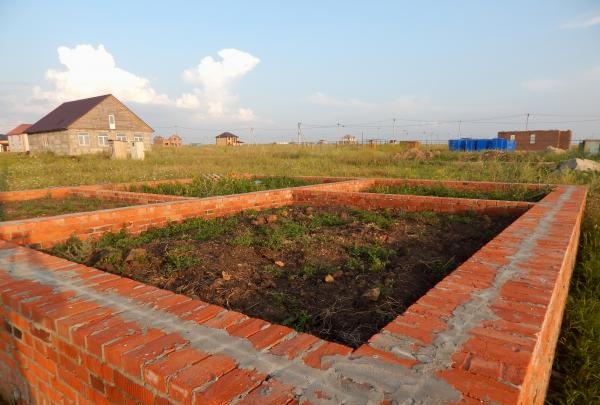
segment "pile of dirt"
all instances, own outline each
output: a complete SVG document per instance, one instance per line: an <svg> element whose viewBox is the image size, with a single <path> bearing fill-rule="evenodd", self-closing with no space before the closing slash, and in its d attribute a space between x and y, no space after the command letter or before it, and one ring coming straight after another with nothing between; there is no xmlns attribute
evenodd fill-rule
<svg viewBox="0 0 600 405"><path fill-rule="evenodd" d="M410 148L405 151L395 154L394 158L398 160L428 160L432 159L441 154L441 151L424 150L417 148Z"/></svg>

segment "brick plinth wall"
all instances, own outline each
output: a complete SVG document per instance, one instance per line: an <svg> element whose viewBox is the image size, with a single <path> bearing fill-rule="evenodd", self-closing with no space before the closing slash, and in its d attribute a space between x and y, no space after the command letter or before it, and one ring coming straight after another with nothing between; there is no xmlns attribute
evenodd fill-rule
<svg viewBox="0 0 600 405"><path fill-rule="evenodd" d="M540 202L532 204L518 219L367 342L356 350L229 310L64 260L12 243L0 242L0 314L4 320L0 333L0 394L27 404L340 404L387 404L396 403L537 405L543 403L576 253L587 189L575 186L559 186ZM309 191L314 198L332 193L350 193L335 183L336 190L300 188L220 198L229 201L223 215L247 208L244 204L285 205ZM155 204L147 207L189 207L173 214L196 216L203 200ZM363 193L355 193L355 199L363 199ZM356 182L347 182L348 187L357 187Z"/></svg>
<svg viewBox="0 0 600 405"><path fill-rule="evenodd" d="M152 227L161 227L171 221L175 222L194 217L203 217L208 218L233 214L250 209L258 210L278 207L292 203L292 193L291 189L278 190L200 199L185 199L181 201L127 207L90 212L69 214L45 218L38 218L0 223L0 239L26 245L33 245L37 247L46 248L66 240L73 235L83 239L96 238L108 232L117 232L123 228L134 235Z"/></svg>

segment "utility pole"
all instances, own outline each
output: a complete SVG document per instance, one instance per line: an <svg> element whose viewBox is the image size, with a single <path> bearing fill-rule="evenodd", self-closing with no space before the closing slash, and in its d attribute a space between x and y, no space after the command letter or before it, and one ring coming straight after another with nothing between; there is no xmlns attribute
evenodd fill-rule
<svg viewBox="0 0 600 405"><path fill-rule="evenodd" d="M337 126L337 137L339 141L340 139L340 124L338 121Z"/></svg>
<svg viewBox="0 0 600 405"><path fill-rule="evenodd" d="M298 141L297 139L298 145L300 145L301 137L301 122L298 122L298 128L297 135Z"/></svg>
<svg viewBox="0 0 600 405"><path fill-rule="evenodd" d="M458 136L460 139L461 135L461 125L462 121L460 120L459 119L458 132Z"/></svg>
<svg viewBox="0 0 600 405"><path fill-rule="evenodd" d="M395 141L395 128L396 118L393 118L393 138Z"/></svg>
<svg viewBox="0 0 600 405"><path fill-rule="evenodd" d="M525 130L528 130L528 123L529 121L530 113L527 113L526 116Z"/></svg>
<svg viewBox="0 0 600 405"><path fill-rule="evenodd" d="M256 139L254 129L253 127L250 128L251 136L251 137L253 141L254 145L258 144L256 143Z"/></svg>

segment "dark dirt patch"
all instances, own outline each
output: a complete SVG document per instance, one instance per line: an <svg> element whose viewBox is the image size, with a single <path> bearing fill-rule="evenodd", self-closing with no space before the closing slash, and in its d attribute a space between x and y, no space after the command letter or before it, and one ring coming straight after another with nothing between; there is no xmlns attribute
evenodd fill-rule
<svg viewBox="0 0 600 405"><path fill-rule="evenodd" d="M431 212L407 213L400 211L366 211L335 207L314 209L310 207L288 207L259 213L246 212L233 217L210 220L194 219L132 237L123 233L106 235L100 240L91 244L74 239L53 249L53 254L210 302L251 316L286 325L318 336L324 339L357 347L382 328L515 219L511 217L436 214Z"/></svg>
<svg viewBox="0 0 600 405"><path fill-rule="evenodd" d="M86 198L75 196L69 196L62 199L44 198L31 200L7 202L0 203L0 221L7 221L61 215L70 213L92 211L128 206L132 203L106 200L95 198Z"/></svg>

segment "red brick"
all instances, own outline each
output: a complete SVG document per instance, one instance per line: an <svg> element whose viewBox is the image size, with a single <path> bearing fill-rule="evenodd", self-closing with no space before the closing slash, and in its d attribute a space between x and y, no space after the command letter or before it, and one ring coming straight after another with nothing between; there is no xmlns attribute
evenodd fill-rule
<svg viewBox="0 0 600 405"><path fill-rule="evenodd" d="M196 388L200 387L205 384L216 379L234 368L236 364L233 360L227 357L218 355L213 355L189 367L171 379L168 386L169 394L176 400L185 404L191 403L192 399L192 391Z"/></svg>
<svg viewBox="0 0 600 405"><path fill-rule="evenodd" d="M299 334L290 339L283 341L273 347L268 351L272 354L288 357L290 359L294 358L308 349L318 342L322 341L315 336L303 333L299 333Z"/></svg>
<svg viewBox="0 0 600 405"><path fill-rule="evenodd" d="M331 359L328 359L329 356L346 356L351 353L352 348L331 342L327 342L306 354L303 358L304 363L309 366L315 368L326 369L331 366Z"/></svg>
<svg viewBox="0 0 600 405"><path fill-rule="evenodd" d="M144 332L136 333L134 334L103 345L103 359L109 364L118 367L121 365L121 359L125 353L130 351L138 347L154 341L165 336L163 332L157 329L151 329Z"/></svg>
<svg viewBox="0 0 600 405"><path fill-rule="evenodd" d="M160 391L165 393L167 390L167 381L170 377L191 365L195 364L209 356L208 354L200 351L189 348L182 349L172 352L165 357L151 364L145 366L143 373L145 381Z"/></svg>
<svg viewBox="0 0 600 405"><path fill-rule="evenodd" d="M115 379L115 385L131 396L139 401L144 404L152 404L154 401L154 394L150 391L142 386L136 383L130 379L119 372L115 371L114 377Z"/></svg>
<svg viewBox="0 0 600 405"><path fill-rule="evenodd" d="M280 341L286 336L295 331L287 327L279 325L270 325L270 326L256 333L248 338L255 348L260 350L271 347Z"/></svg>
<svg viewBox="0 0 600 405"><path fill-rule="evenodd" d="M183 339L177 334L169 334L152 341L137 348L127 352L121 356L120 360L122 369L131 375L141 378L142 374L142 365L158 357L174 350L177 346L181 346L189 342Z"/></svg>
<svg viewBox="0 0 600 405"><path fill-rule="evenodd" d="M218 313L218 315L202 323L204 324L202 325L214 328L223 329L228 328L241 322L249 318L248 317L236 311L226 310Z"/></svg>
<svg viewBox="0 0 600 405"><path fill-rule="evenodd" d="M437 376L449 382L466 396L482 401L489 402L494 402L503 405L514 405L517 401L519 393L518 389L502 383L498 382L486 377L478 376L474 374L454 369L438 372Z"/></svg>
<svg viewBox="0 0 600 405"><path fill-rule="evenodd" d="M390 352L384 351L370 346L366 344L363 344L357 349L352 353L351 357L353 358L368 357L379 360L385 362L393 363L401 365L405 367L411 367L419 363L417 360L399 357Z"/></svg>
<svg viewBox="0 0 600 405"><path fill-rule="evenodd" d="M265 381L259 386L254 389L243 398L235 403L238 405L281 405L288 404L294 396L293 392L295 387L285 385L272 378L267 381Z"/></svg>
<svg viewBox="0 0 600 405"><path fill-rule="evenodd" d="M258 373L252 370L234 369L221 377L202 391L194 393L194 403L206 405L226 405L230 403L239 396L251 390L259 385L266 378L266 374Z"/></svg>

